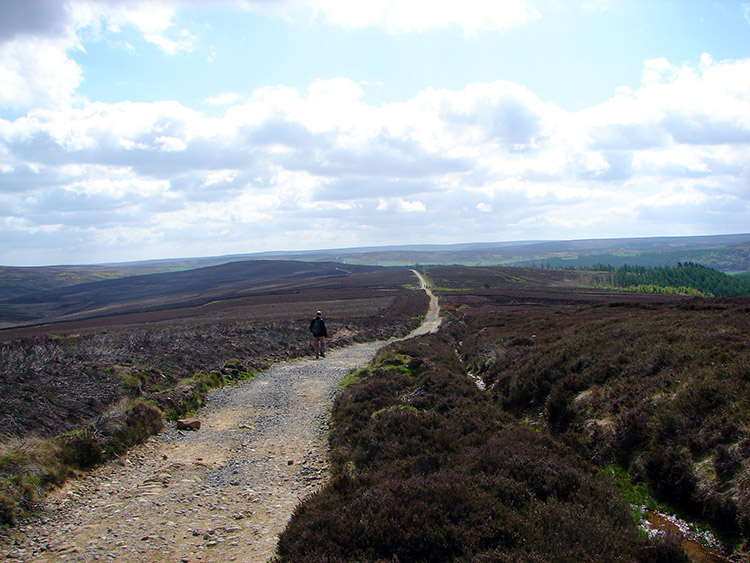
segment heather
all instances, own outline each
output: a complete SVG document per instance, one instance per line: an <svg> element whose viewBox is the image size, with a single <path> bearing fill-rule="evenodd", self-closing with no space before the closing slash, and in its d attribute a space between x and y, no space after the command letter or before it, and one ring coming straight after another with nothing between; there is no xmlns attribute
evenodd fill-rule
<svg viewBox="0 0 750 563"><path fill-rule="evenodd" d="M633 481L645 483L656 497L680 513L711 525L729 545L746 552L750 535L750 433L750 419L750 300L746 298L706 298L638 296L613 296L595 292L582 292L577 298L561 299L564 294L549 290L521 304L510 285L486 276L463 293L444 294L445 309L453 311L456 345L466 370L481 378L497 406L530 424L548 431L600 467L615 465L625 469ZM451 272L439 269L432 273L438 278Z"/></svg>
<svg viewBox="0 0 750 563"><path fill-rule="evenodd" d="M620 293L594 287L591 272L500 268L432 267L424 268L447 318L439 334L389 347L371 366L355 375L335 403L330 438L333 477L327 487L301 504L279 542L278 561L687 561L679 536L648 537L640 530L639 511L628 503L638 499L712 528L725 544L725 557L744 558L749 547L750 369L750 301L746 298L704 298Z"/></svg>
<svg viewBox="0 0 750 563"><path fill-rule="evenodd" d="M333 477L326 488L301 503L281 539L278 554L282 561L683 561L681 551L669 540L649 540L642 536L614 485L590 463L549 433L537 431L517 421L465 376L453 346L452 335L448 332L396 345L383 352L335 402L330 439Z"/></svg>

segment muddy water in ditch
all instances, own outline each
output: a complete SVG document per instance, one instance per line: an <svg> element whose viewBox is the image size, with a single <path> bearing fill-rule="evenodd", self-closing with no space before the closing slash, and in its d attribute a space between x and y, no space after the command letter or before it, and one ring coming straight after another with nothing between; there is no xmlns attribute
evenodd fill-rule
<svg viewBox="0 0 750 563"><path fill-rule="evenodd" d="M730 559L723 555L719 542L709 534L703 534L694 531L684 522L675 518L666 516L660 513L646 510L644 514L644 518L648 524L648 533L674 534L681 538L681 545L692 563L729 563Z"/></svg>

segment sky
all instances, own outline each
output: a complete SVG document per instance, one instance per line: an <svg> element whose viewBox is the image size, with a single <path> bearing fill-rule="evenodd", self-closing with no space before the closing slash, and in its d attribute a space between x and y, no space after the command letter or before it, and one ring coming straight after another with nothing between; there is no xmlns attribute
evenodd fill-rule
<svg viewBox="0 0 750 563"><path fill-rule="evenodd" d="M17 266L108 263L137 260L389 245L750 233L750 0L210 0L0 0L0 264Z"/></svg>

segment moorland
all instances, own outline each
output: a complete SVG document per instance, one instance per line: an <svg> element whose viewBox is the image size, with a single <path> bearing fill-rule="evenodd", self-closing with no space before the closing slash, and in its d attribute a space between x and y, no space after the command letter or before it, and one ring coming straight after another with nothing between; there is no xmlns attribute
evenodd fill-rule
<svg viewBox="0 0 750 563"><path fill-rule="evenodd" d="M7 327L100 318L95 324L110 324L116 316L127 316L126 322L131 324L143 321L211 316L218 309L237 311L260 295L260 302L274 302L268 295L286 295L304 292L314 300L316 287L331 290L337 287L336 280L348 280L337 286L351 292L368 283L366 273L376 277L382 268L325 262L315 263L280 260L255 260L166 272L134 275L131 270L122 270L129 275L114 278L68 285L56 267L48 282L43 283L45 269L30 268L19 275L14 268L12 275L0 276L7 297L0 302L0 323ZM352 284L352 274L360 274L364 282ZM136 266L136 273L142 270Z"/></svg>
<svg viewBox="0 0 750 563"><path fill-rule="evenodd" d="M440 302L445 320L439 333L390 345L367 367L355 374L334 405L330 438L332 478L326 487L300 504L279 544L279 561L729 561L748 556L750 533L750 298L647 294L600 287L601 272L539 268L421 266ZM325 309L335 345L404 333L418 323L428 304L409 269L263 261L194 271L186 278L133 276L98 295L96 286L68 286L56 311L54 294L43 292L23 303L55 322L22 321L0 332L3 371L0 407L3 448L0 458L0 513L7 524L34 506L46 489L115 455L201 404L209 387L243 379L275 361L308 354L306 318L317 308ZM641 525L656 514L673 513L713 530L717 545L697 545L697 536L644 534ZM117 298L106 302L115 286Z"/></svg>
<svg viewBox="0 0 750 563"><path fill-rule="evenodd" d="M279 561L507 561L520 562L621 561L747 561L750 536L750 301L747 297L713 299L614 292L580 287L582 272L493 268L432 267L423 269L440 301L446 320L438 334L389 346L335 402L330 440L334 476L324 490L301 503L279 543ZM714 530L715 543L699 533L683 536L675 531L649 536L637 528L657 525L665 513L676 514Z"/></svg>
<svg viewBox="0 0 750 563"><path fill-rule="evenodd" d="M159 273L166 274L254 260L275 260L311 263L328 262L341 264L379 266L448 265L542 267L567 268L591 267L596 264L606 264L616 267L624 265L653 267L662 266L675 266L679 263L693 262L724 272L750 277L750 234L730 235L601 239L558 241L493 242L446 245L407 245L291 252L269 252L184 259L172 259L90 265L66 265L31 267L0 266L0 327L38 320L37 314L45 311L33 298L42 292L82 284ZM40 299L54 299L56 295L51 293Z"/></svg>
<svg viewBox="0 0 750 563"><path fill-rule="evenodd" d="M55 322L0 329L0 521L10 523L42 499L46 490L99 463L115 457L162 429L164 424L199 409L212 387L250 378L273 363L311 354L308 325L316 310L324 310L330 335L329 344L333 347L405 334L418 325L427 308L427 299L413 273L407 269L361 268L340 265L258 261L172 274L177 279L163 280L163 273L66 287ZM41 308L52 307L48 292L41 292Z"/></svg>

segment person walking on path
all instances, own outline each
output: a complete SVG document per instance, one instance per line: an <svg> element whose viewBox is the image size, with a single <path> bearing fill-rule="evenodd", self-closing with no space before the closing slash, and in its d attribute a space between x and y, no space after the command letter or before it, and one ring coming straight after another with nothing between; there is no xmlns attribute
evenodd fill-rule
<svg viewBox="0 0 750 563"><path fill-rule="evenodd" d="M313 318L310 324L310 329L313 339L313 347L316 359L320 357L325 357L327 332L326 330L325 321L323 320L321 311L317 311L315 318Z"/></svg>

